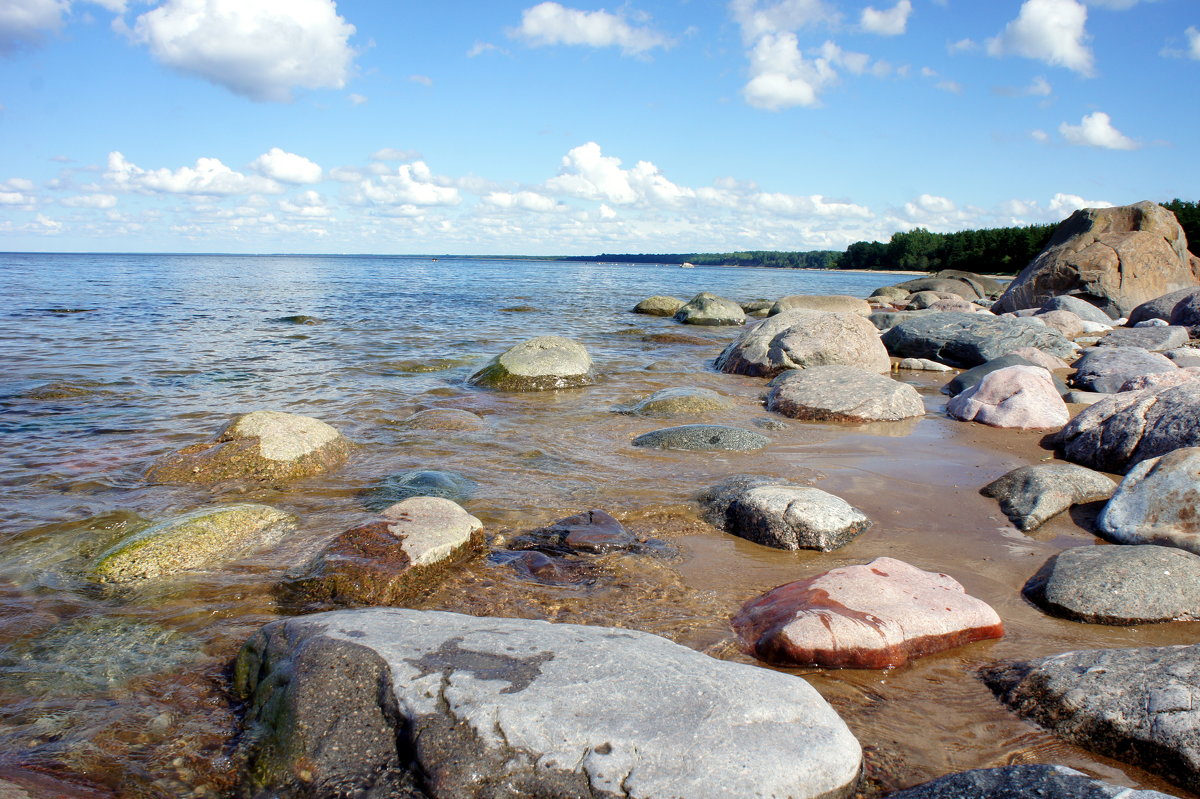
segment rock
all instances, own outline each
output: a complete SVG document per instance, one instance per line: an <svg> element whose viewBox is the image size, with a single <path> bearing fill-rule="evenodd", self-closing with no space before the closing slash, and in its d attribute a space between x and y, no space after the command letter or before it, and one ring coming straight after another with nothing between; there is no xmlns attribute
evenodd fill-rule
<svg viewBox="0 0 1200 799"><path fill-rule="evenodd" d="M232 479L243 479L264 482L282 482L320 474L342 465L348 459L350 444L334 427L311 417L275 411L257 411L237 417L210 442L192 445L159 459L146 474L154 482L210 484Z"/></svg>
<svg viewBox="0 0 1200 799"><path fill-rule="evenodd" d="M1003 281L976 273L952 269L950 270L941 270L934 274L933 278L958 280L966 283L979 292L981 297L991 296L992 297L999 296L1007 286L1007 280Z"/></svg>
<svg viewBox="0 0 1200 799"><path fill-rule="evenodd" d="M721 372L762 377L771 377L789 369L803 369L813 366L843 364L881 373L890 371L891 364L874 325L860 315L796 309L769 318L743 334L723 350L714 363L714 367Z"/></svg>
<svg viewBox="0 0 1200 799"><path fill-rule="evenodd" d="M734 502L751 488L776 485L784 485L788 482L782 478L767 477L741 474L729 477L716 485L702 491L696 497L702 508L704 518L714 526L724 530L730 525L729 509Z"/></svg>
<svg viewBox="0 0 1200 799"><path fill-rule="evenodd" d="M1063 398L1066 403L1071 404L1092 405L1107 397L1112 394L1077 390L1072 390L1064 394Z"/></svg>
<svg viewBox="0 0 1200 799"><path fill-rule="evenodd" d="M863 512L838 497L815 488L790 485L771 485L747 488L731 501L726 512L725 532L763 545L786 550L811 549L822 551L832 551L845 545L871 526L872 522Z"/></svg>
<svg viewBox="0 0 1200 799"><path fill-rule="evenodd" d="M514 537L506 543L511 550L526 551L535 550L550 554L576 554L599 555L620 551L633 552L639 554L671 550L664 543L655 539L640 540L629 531L614 517L605 511L593 509L557 521L548 526Z"/></svg>
<svg viewBox="0 0 1200 799"><path fill-rule="evenodd" d="M1111 316L1092 303L1078 297L1064 294L1050 297L1038 308L1041 313L1052 311L1068 311L1076 315L1082 320L1102 324L1108 326L1112 326L1114 320Z"/></svg>
<svg viewBox="0 0 1200 799"><path fill-rule="evenodd" d="M1180 368L1195 367L1200 367L1200 349L1189 347L1182 347L1164 351L1162 354L1169 358Z"/></svg>
<svg viewBox="0 0 1200 799"><path fill-rule="evenodd" d="M1196 327L1200 324L1200 288L1191 291L1183 296L1173 307L1168 322L1174 326Z"/></svg>
<svg viewBox="0 0 1200 799"><path fill-rule="evenodd" d="M1170 325L1167 321L1160 319L1149 319L1138 322L1134 325L1130 325L1130 327L1167 327Z"/></svg>
<svg viewBox="0 0 1200 799"><path fill-rule="evenodd" d="M1167 293L1138 305L1129 313L1127 324L1132 326L1146 320L1157 319L1170 322L1173 309L1183 299L1200 294L1200 287L1188 287Z"/></svg>
<svg viewBox="0 0 1200 799"><path fill-rule="evenodd" d="M713 346L722 343L712 338L684 333L671 331L667 332L653 333L642 336L641 340L649 343L662 344L680 344L698 346Z"/></svg>
<svg viewBox="0 0 1200 799"><path fill-rule="evenodd" d="M1042 312L1033 318L1039 319L1050 328L1056 330L1068 338L1086 333L1083 320L1071 311L1061 310Z"/></svg>
<svg viewBox="0 0 1200 799"><path fill-rule="evenodd" d="M518 578L541 585L578 587L594 585L601 576L596 562L578 558L569 558L534 550L515 550L500 549L489 552L488 563L506 567L516 574Z"/></svg>
<svg viewBox="0 0 1200 799"><path fill-rule="evenodd" d="M441 576L449 568L482 547L482 523L450 500L436 497L415 497L399 502L383 511L378 520L343 532L330 542L299 577L283 586L288 593L307 601L359 605L396 605L409 601Z"/></svg>
<svg viewBox="0 0 1200 799"><path fill-rule="evenodd" d="M289 315L274 319L271 321L279 323L307 326L323 324L326 320L316 317L302 314L300 315Z"/></svg>
<svg viewBox="0 0 1200 799"><path fill-rule="evenodd" d="M248 775L245 793L278 797L322 796L561 797L635 796L656 799L731 796L754 799L785 796L802 799L845 795L857 781L862 755L857 741L826 702L803 678L716 659L641 631L388 608L327 613L276 621L264 627L245 644L235 665L235 687L247 703Z"/></svg>
<svg viewBox="0 0 1200 799"><path fill-rule="evenodd" d="M1052 296L1072 294L1091 302L1113 317L1125 316L1139 305L1167 293L1196 285L1198 281L1190 262L1183 230L1170 211L1153 203L1142 202L1129 206L1079 210L1059 225L1047 247L1013 281L994 307L997 313L1039 305Z"/></svg>
<svg viewBox="0 0 1200 799"><path fill-rule="evenodd" d="M1098 649L1063 653L1044 659L997 664L981 670L981 677L1002 702L1022 716L1045 727L1066 740L1109 757L1138 765L1194 791L1200 788L1200 709L1194 695L1200 680L1200 645L1146 648Z"/></svg>
<svg viewBox="0 0 1200 799"><path fill-rule="evenodd" d="M400 422L402 426L413 429L475 431L484 429L486 425L482 417L469 411L450 408L433 408L416 412Z"/></svg>
<svg viewBox="0 0 1200 799"><path fill-rule="evenodd" d="M1030 360L1024 356L1014 352L994 359L961 373L943 387L941 392L954 396L977 385L987 375L999 370L1013 366L1045 367ZM1052 375L1056 388L1061 394L1067 391L1066 385L1056 376Z"/></svg>
<svg viewBox="0 0 1200 799"><path fill-rule="evenodd" d="M505 391L536 391L571 388L589 385L594 382L591 359L585 347L576 341L556 336L543 336L528 340L509 349L492 360L468 379L468 383L484 388Z"/></svg>
<svg viewBox="0 0 1200 799"><path fill-rule="evenodd" d="M832 365L811 367L786 373L775 383L766 400L766 409L793 418L810 421L859 422L892 421L924 415L925 411L921 397L913 386L853 366Z"/></svg>
<svg viewBox="0 0 1200 799"><path fill-rule="evenodd" d="M379 512L403 500L418 496L439 497L458 503L468 500L474 492L476 486L471 480L455 472L429 469L431 470L415 470L388 476L364 493L365 504L372 510Z"/></svg>
<svg viewBox="0 0 1200 799"><path fill-rule="evenodd" d="M981 489L981 494L998 500L1002 511L1018 529L1024 532L1035 530L1052 517L1074 505L1109 499L1116 488L1116 483L1109 477L1081 466L1070 464L1036 464L1014 469Z"/></svg>
<svg viewBox="0 0 1200 799"><path fill-rule="evenodd" d="M1059 765L1034 764L978 769L947 775L923 784L888 795L888 799L1024 799L1029 796L1044 799L1173 799L1169 795L1149 790L1136 790L1096 780L1078 771Z"/></svg>
<svg viewBox="0 0 1200 799"><path fill-rule="evenodd" d="M1141 390L1149 388L1162 388L1180 385L1197 379L1200 375L1200 370L1195 367L1187 367L1132 377L1123 384L1117 393Z"/></svg>
<svg viewBox="0 0 1200 799"><path fill-rule="evenodd" d="M897 286L883 286L874 290L868 299L875 298L882 298L889 302L899 302L907 299L911 292Z"/></svg>
<svg viewBox="0 0 1200 799"><path fill-rule="evenodd" d="M1128 380L1134 377L1176 369L1175 364L1163 355L1132 347L1097 347L1085 352L1074 364L1075 372L1070 381L1072 386L1102 393L1117 393Z"/></svg>
<svg viewBox="0 0 1200 799"><path fill-rule="evenodd" d="M1069 364L1061 358L1051 355L1033 347L1023 347L1015 350L1010 354L1019 356L1023 358L1033 365L1042 367L1053 372L1054 370L1071 368Z"/></svg>
<svg viewBox="0 0 1200 799"><path fill-rule="evenodd" d="M1180 347L1186 345L1190 338L1187 328L1176 326L1155 326L1147 327L1114 329L1103 337L1097 345L1103 347L1122 347L1139 348L1153 352L1159 352Z"/></svg>
<svg viewBox="0 0 1200 799"><path fill-rule="evenodd" d="M720 425L693 424L662 429L640 435L633 440L633 446L663 449L703 451L747 451L760 449L771 443L768 438L758 433L740 428Z"/></svg>
<svg viewBox="0 0 1200 799"><path fill-rule="evenodd" d="M923 310L930 309L933 304L952 298L955 301L959 301L965 305L969 302L957 294L947 292L923 290L915 292L909 296L905 306L906 310Z"/></svg>
<svg viewBox="0 0 1200 799"><path fill-rule="evenodd" d="M882 336L882 342L892 356L927 358L963 368L970 368L1023 347L1029 346L1063 358L1073 356L1076 348L1059 333L1029 320L989 316L980 314L948 312L931 314L899 322Z"/></svg>
<svg viewBox="0 0 1200 799"><path fill-rule="evenodd" d="M1179 386L1114 394L1085 409L1050 440L1062 449L1065 459L1103 471L1123 473L1138 463L1180 448L1200 446L1200 381L1190 381Z"/></svg>
<svg viewBox="0 0 1200 799"><path fill-rule="evenodd" d="M1158 544L1177 547L1200 554L1200 515L1196 511L1200 501L1200 447L1190 446L1172 450L1158 457L1148 458L1134 465L1125 476L1098 519L1100 529L1115 541L1126 544Z"/></svg>
<svg viewBox="0 0 1200 799"><path fill-rule="evenodd" d="M677 387L659 390L639 402L626 406L617 406L614 411L624 414L655 417L668 417L682 415L693 415L731 409L734 405L733 401L709 389L689 387Z"/></svg>
<svg viewBox="0 0 1200 799"><path fill-rule="evenodd" d="M1200 556L1173 547L1149 545L1119 546L1100 546L1090 545L1068 549L1052 557L1025 585L1023 595L1052 615L1083 622L1113 625L1131 625L1200 619Z"/></svg>
<svg viewBox="0 0 1200 799"><path fill-rule="evenodd" d="M881 311L873 312L868 318L878 331L885 331L906 320L922 316L930 315L937 312L929 310L922 310L920 311Z"/></svg>
<svg viewBox="0 0 1200 799"><path fill-rule="evenodd" d="M991 313L986 310L966 300L959 298L952 299L941 299L931 303L927 306L928 310L936 312L959 312L982 313Z"/></svg>
<svg viewBox="0 0 1200 799"><path fill-rule="evenodd" d="M967 300L972 300L981 296L978 290L965 281L951 278L924 277L911 280L896 284L898 288L902 288L914 293L924 291L931 291L954 294Z"/></svg>
<svg viewBox="0 0 1200 799"><path fill-rule="evenodd" d="M298 521L294 515L263 505L246 503L197 510L171 518L146 528L119 542L101 555L90 573L94 580L107 583L128 583L159 578L183 572L213 569L273 545L297 527Z"/></svg>
<svg viewBox="0 0 1200 799"><path fill-rule="evenodd" d="M686 324L713 326L742 326L746 320L745 313L738 303L708 292L701 292L681 307L673 316L676 321Z"/></svg>
<svg viewBox="0 0 1200 799"><path fill-rule="evenodd" d="M89 380L75 380L73 381L52 381L34 386L17 394L20 399L39 401L74 400L99 400L111 393L103 382Z"/></svg>
<svg viewBox="0 0 1200 799"><path fill-rule="evenodd" d="M673 297L660 295L655 295L641 301L634 307L633 312L648 315L664 317L672 317L685 305L683 301Z"/></svg>
<svg viewBox="0 0 1200 799"><path fill-rule="evenodd" d="M772 301L768 300L752 300L754 301L740 302L739 304L747 316L753 316L759 318L764 318L769 315L771 308L776 304Z"/></svg>
<svg viewBox="0 0 1200 799"><path fill-rule="evenodd" d="M747 653L775 665L814 665L826 668L893 668L903 665L910 659L975 641L1003 636L1003 624L991 606L967 594L957 581L945 574L926 572L894 558L880 557L866 564L838 568L812 578L786 584L746 602L731 622Z"/></svg>
<svg viewBox="0 0 1200 799"><path fill-rule="evenodd" d="M1017 365L1005 368L988 374L975 386L965 390L951 399L946 408L950 416L965 421L974 421L996 427L1027 429L1059 428L1070 420L1070 415L1048 371L1039 367Z"/></svg>
<svg viewBox="0 0 1200 799"><path fill-rule="evenodd" d="M903 358L896 365L897 368L903 370L925 371L946 372L953 371L952 367L927 359L912 358Z"/></svg>
<svg viewBox="0 0 1200 799"><path fill-rule="evenodd" d="M768 316L773 316L783 312L800 309L857 314L863 316L869 316L872 312L869 303L863 299L847 295L789 295L777 300L770 309Z"/></svg>

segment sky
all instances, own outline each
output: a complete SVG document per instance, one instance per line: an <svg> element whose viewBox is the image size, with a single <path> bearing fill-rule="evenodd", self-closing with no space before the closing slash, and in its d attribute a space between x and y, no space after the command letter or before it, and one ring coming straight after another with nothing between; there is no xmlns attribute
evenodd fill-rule
<svg viewBox="0 0 1200 799"><path fill-rule="evenodd" d="M445 0L0 0L0 250L76 252L583 254L835 249L921 226L934 231L1058 222L1080 207L1200 198L1200 4L1192 0L635 0L624 3Z"/></svg>

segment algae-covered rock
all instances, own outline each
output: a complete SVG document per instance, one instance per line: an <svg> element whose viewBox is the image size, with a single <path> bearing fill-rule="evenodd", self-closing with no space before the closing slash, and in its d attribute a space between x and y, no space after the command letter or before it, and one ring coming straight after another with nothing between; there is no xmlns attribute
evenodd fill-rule
<svg viewBox="0 0 1200 799"><path fill-rule="evenodd" d="M297 519L292 515L264 505L246 503L214 508L205 508L175 517L151 526L121 541L100 556L91 573L94 579L108 583L126 583L161 577L182 572L209 569L237 559L274 543L296 527Z"/></svg>
<svg viewBox="0 0 1200 799"><path fill-rule="evenodd" d="M503 391L538 391L579 387L594 383L591 358L583 345L573 340L557 336L541 336L521 343L500 354L469 378L469 383L480 387Z"/></svg>
<svg viewBox="0 0 1200 799"><path fill-rule="evenodd" d="M237 417L211 441L190 446L159 459L148 472L148 478L156 482L209 484L231 479L243 479L266 482L293 480L326 472L343 464L349 456L350 443L333 427L312 417L276 411L256 411Z"/></svg>
<svg viewBox="0 0 1200 799"><path fill-rule="evenodd" d="M660 390L634 404L614 407L613 411L624 414L657 417L702 414L714 411L727 410L734 406L732 400L712 390L694 387L675 387Z"/></svg>

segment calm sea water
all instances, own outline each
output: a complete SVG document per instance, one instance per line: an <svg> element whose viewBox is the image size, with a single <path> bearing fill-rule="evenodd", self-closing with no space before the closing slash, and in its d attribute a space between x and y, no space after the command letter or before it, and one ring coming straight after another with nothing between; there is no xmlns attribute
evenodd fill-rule
<svg viewBox="0 0 1200 799"><path fill-rule="evenodd" d="M739 330L688 327L628 312L653 293L688 298L705 289L741 301L805 293L867 294L892 276L808 271L392 257L65 255L0 255L0 779L81 781L98 792L53 795L145 797L226 797L236 781L238 699L228 694L227 665L241 643L260 625L293 611L275 590L284 574L306 563L333 535L372 518L364 496L390 474L432 468L456 471L477 486L465 507L483 521L496 547L508 536L593 507L614 513L638 535L661 537L679 553L673 558L612 557L602 564L605 578L586 588L538 585L485 558L467 564L417 603L418 607L640 628L721 657L750 661L734 647L726 619L747 599L778 584L885 554L950 574L999 610L1007 637L932 656L890 673L801 671L836 707L869 750L874 790L906 786L954 770L1018 762L1060 762L1127 785L1165 788L1154 776L1064 744L1003 710L972 673L995 658L1041 656L1076 648L1193 642L1200 624L1107 628L1050 619L1021 599L1021 585L1049 555L1095 539L1064 513L1032 538L1015 532L978 488L1013 467L1047 458L1035 434L1001 432L947 420L936 375L900 373L924 395L928 416L904 424L852 427L781 420L762 408L763 380L714 373L711 360ZM299 515L300 529L277 547L224 568L125 591L103 590L85 576L94 558L135 522L234 501L261 501ZM330 422L360 446L339 471L282 488L149 485L143 475L154 458L213 436L236 414L260 408L298 412ZM836 553L780 552L725 535L700 519L694 495L734 473L773 476L829 490L869 513L875 527ZM756 453L672 453L631 448L634 436L673 423L612 413L613 408L675 385L707 387L733 399L732 407L702 420L764 429L773 443ZM487 359L526 338L552 333L585 343L601 375L598 384L581 390L508 395L474 390L464 380ZM466 408L486 419L483 431L421 431L402 424L417 409ZM322 320L310 326L281 321L296 314Z"/></svg>

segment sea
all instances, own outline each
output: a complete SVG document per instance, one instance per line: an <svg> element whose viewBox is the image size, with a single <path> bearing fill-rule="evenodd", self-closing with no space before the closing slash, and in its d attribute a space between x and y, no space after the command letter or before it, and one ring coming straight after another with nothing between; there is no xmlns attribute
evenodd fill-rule
<svg viewBox="0 0 1200 799"><path fill-rule="evenodd" d="M230 689L229 665L242 643L266 622L314 609L293 604L279 591L338 533L374 519L380 487L415 470L451 471L472 486L462 505L485 524L491 554L465 564L412 603L414 607L644 629L721 658L753 663L733 639L727 620L744 601L776 585L885 554L952 575L1002 613L1009 635L886 672L790 670L823 692L868 749L869 796L963 768L1030 762L1061 762L1124 785L1165 789L1156 776L1068 745L1003 710L972 672L997 658L1051 654L1075 647L1191 642L1199 629L1191 623L1130 631L1049 619L1021 599L1020 586L1054 551L1095 540L1067 518L1051 523L1036 539L1015 532L977 488L1009 469L1044 457L1036 436L998 433L946 419L936 374L896 373L921 391L928 415L906 423L852 426L781 419L763 408L764 380L714 372L712 360L741 330L687 326L630 311L651 294L687 299L705 290L742 302L799 294L865 295L903 276L823 271L432 256L0 254L0 776L55 796L221 797L234 795L242 766L239 721L243 700ZM235 416L258 409L311 415L336 427L356 445L350 462L336 472L283 485L171 486L146 480L156 458L213 437ZM209 570L119 590L87 576L98 555L139 525L203 507L260 501L297 515L300 528L273 548ZM875 526L836 553L780 552L729 536L704 517L696 496L722 480L745 473L829 490L869 513ZM637 536L664 542L656 557L607 557L582 581L542 582L494 557L510 537L591 508L611 512ZM598 381L586 388L523 394L494 393L470 386L468 376L506 348L541 334L581 341L594 361ZM773 442L760 452L679 453L632 448L631 439L650 430L691 421L730 424L760 431ZM661 420L618 412L659 389L705 387L730 398L730 408L693 420ZM480 415L484 427L473 431L414 430L405 420L429 408L458 408Z"/></svg>

